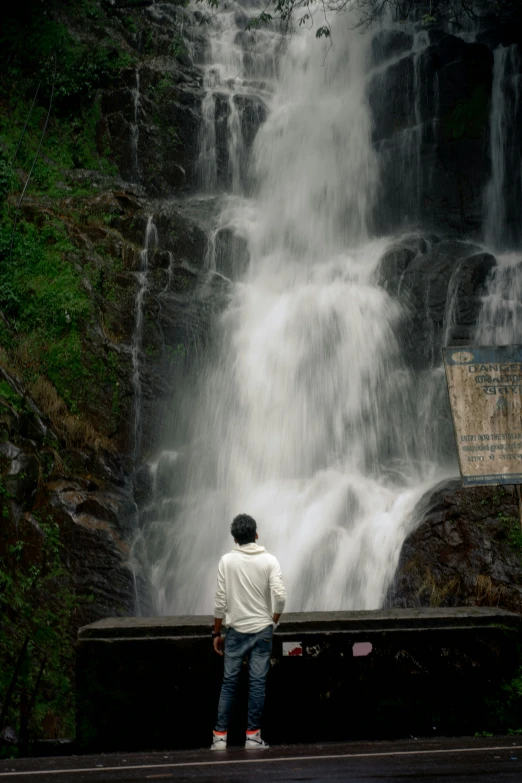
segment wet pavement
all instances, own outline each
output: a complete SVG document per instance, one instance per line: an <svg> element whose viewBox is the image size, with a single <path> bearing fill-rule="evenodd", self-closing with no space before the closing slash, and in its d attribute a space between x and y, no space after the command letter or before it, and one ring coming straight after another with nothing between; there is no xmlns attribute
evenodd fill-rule
<svg viewBox="0 0 522 783"><path fill-rule="evenodd" d="M51 783L101 783L133 781L186 781L240 783L271 781L306 781L312 783L347 781L370 783L414 783L419 780L434 783L491 783L496 780L522 783L522 740L517 737L496 737L490 738L413 740L389 743L384 742L310 745L302 746L277 746L264 751L246 752L241 749L232 749L224 753L212 753L208 750L164 752L132 754L127 753L12 760L0 761L0 783Z"/></svg>

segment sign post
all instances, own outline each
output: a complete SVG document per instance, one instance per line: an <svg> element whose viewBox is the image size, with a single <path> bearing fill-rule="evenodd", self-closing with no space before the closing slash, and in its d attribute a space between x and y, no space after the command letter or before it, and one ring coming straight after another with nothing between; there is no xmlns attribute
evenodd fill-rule
<svg viewBox="0 0 522 783"><path fill-rule="evenodd" d="M522 484L522 345L491 347L443 347L443 355L456 440L461 477L464 486ZM520 486L517 490L520 505Z"/></svg>
<svg viewBox="0 0 522 783"><path fill-rule="evenodd" d="M522 346L444 348L443 353L461 474L464 485L522 484Z"/></svg>

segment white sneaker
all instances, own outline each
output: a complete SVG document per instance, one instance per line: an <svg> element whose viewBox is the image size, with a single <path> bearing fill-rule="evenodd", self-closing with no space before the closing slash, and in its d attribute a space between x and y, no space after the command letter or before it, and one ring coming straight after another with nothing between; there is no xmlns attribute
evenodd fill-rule
<svg viewBox="0 0 522 783"><path fill-rule="evenodd" d="M246 750L253 750L266 749L270 746L261 738L261 733L259 729L255 732L247 732L246 736L245 747Z"/></svg>
<svg viewBox="0 0 522 783"><path fill-rule="evenodd" d="M212 744L209 750L216 751L223 751L227 750L227 732L215 732L214 730Z"/></svg>

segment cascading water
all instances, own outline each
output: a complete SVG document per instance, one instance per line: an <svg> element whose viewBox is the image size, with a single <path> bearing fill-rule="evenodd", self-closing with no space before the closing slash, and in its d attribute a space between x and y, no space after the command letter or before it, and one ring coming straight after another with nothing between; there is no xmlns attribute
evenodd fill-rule
<svg viewBox="0 0 522 783"><path fill-rule="evenodd" d="M493 271L476 327L474 343L478 345L506 345L522 343L522 255L518 253L498 255L498 265Z"/></svg>
<svg viewBox="0 0 522 783"><path fill-rule="evenodd" d="M148 260L149 250L157 246L157 230L153 220L153 216L149 215L146 226L144 244L143 248L140 252L140 268L137 274L138 288L135 305L135 322L131 350L133 374L132 381L134 396L133 456L135 460L138 457L141 445L142 429L142 421L141 417L142 407L142 386L140 366L140 361L143 333L144 307L144 299L146 295L148 284Z"/></svg>
<svg viewBox="0 0 522 783"><path fill-rule="evenodd" d="M494 53L494 62L490 124L491 179L485 191L484 204L485 213L484 230L486 244L497 250L514 249L522 244L522 176L518 151L519 141L516 122L520 98L520 59L517 46L513 45L509 47L498 46Z"/></svg>
<svg viewBox="0 0 522 783"><path fill-rule="evenodd" d="M133 182L139 182L140 178L139 157L139 120L140 98L140 73L138 67L135 76L135 86L132 91L133 113L133 120L130 126L131 134L130 142L132 177Z"/></svg>
<svg viewBox="0 0 522 783"><path fill-rule="evenodd" d="M513 45L509 47L498 46L494 53L494 61L490 121L490 143L491 177L484 194L484 234L486 244L497 252L497 266L490 277L488 288L475 330L474 343L478 345L505 345L522 343L522 218L522 172L519 154L519 140L517 130L517 115L520 109L520 58L517 47Z"/></svg>
<svg viewBox="0 0 522 783"><path fill-rule="evenodd" d="M376 35L372 42L373 67L370 72L369 96L375 120L374 126L375 144L379 158L381 172L380 195L380 204L377 210L377 221L379 228L416 227L421 222L423 215L423 194L426 174L431 177L431 167L427 173L424 157L428 148L435 146L438 129L439 99L438 73L434 70L430 52L431 40L427 31L414 25L399 25L389 22L387 28ZM391 32L401 38L397 53L387 54L379 37Z"/></svg>
<svg viewBox="0 0 522 783"><path fill-rule="evenodd" d="M217 89L236 93L262 81L263 97L269 101L269 115L256 138L246 197L240 195L239 176L234 176L233 133L229 132L229 182L237 191L224 199L218 226L230 226L248 245L249 265L232 286L230 301L217 326L219 344L201 377L197 397L191 396L193 431L170 465L169 497L159 497L141 556L156 594L156 609L163 613L207 613L211 606L217 558L230 546L228 527L232 516L244 510L257 518L262 542L279 556L289 588L289 609L375 608L382 605L419 497L445 472L432 459L432 444L426 436L425 391L403 364L394 331L401 314L399 303L376 284L376 267L387 242L368 240L367 224L379 181L377 158L371 144L371 121L367 101L368 39L351 29L349 17L342 17L329 53L311 33L302 30L289 41L277 68L273 68L275 46L247 67L236 51L238 35L230 19L221 20L213 45L217 62L207 68L199 167L203 187L211 191L218 181L218 152L211 149L216 133ZM229 110L227 125L231 131L238 123ZM279 70L271 98L269 82Z"/></svg>
<svg viewBox="0 0 522 783"><path fill-rule="evenodd" d="M207 90L202 103L202 119L200 135L200 152L197 163L197 167L200 180L206 190L211 192L215 190L217 183L216 137L215 136L215 96L210 88L211 86L206 79Z"/></svg>
<svg viewBox="0 0 522 783"><path fill-rule="evenodd" d="M270 93L270 81L276 72L276 53L283 38L275 32L260 31L255 36L244 31L247 19L246 10L237 4L233 4L213 18L206 59L203 65L203 83L204 95L201 108L202 118L199 137L199 153L196 166L200 186L205 193L213 193L220 189L227 189L236 194L241 194L246 161L246 153L242 117L246 101L252 106L264 106L264 102ZM248 53L242 47L248 47Z"/></svg>

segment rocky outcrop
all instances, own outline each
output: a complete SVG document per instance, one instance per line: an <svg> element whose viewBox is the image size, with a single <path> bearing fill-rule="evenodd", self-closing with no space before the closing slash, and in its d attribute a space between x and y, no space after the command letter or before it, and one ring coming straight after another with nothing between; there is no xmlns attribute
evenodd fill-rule
<svg viewBox="0 0 522 783"><path fill-rule="evenodd" d="M442 345L469 343L473 338L473 332L480 310L488 278L496 264L495 257L469 242L450 239L441 239L434 234L405 236L386 251L379 264L378 275L381 285L393 296L399 298L403 305L404 316L398 332L403 355L409 365L418 371L439 363Z"/></svg>
<svg viewBox="0 0 522 783"><path fill-rule="evenodd" d="M492 165L489 155L489 125L492 91L494 48L513 44L513 33L493 22L490 35L485 28L474 42L447 33L443 26L419 27L415 37L399 30L382 31L374 38L372 52L375 69L368 87L368 94L373 116L373 134L380 161L382 188L375 216L375 225L378 231L393 231L399 226L422 225L426 229L467 236L480 234L484 211L484 189L490 178ZM514 136L520 138L522 116L519 112L514 120L518 128ZM514 179L510 190L517 187Z"/></svg>
<svg viewBox="0 0 522 783"><path fill-rule="evenodd" d="M418 510L422 515L422 523L404 543L397 576L388 596L387 604L394 607L445 606L499 606L522 613L522 535L519 499L513 486L461 488L460 482L454 481L441 486L427 496Z"/></svg>
<svg viewBox="0 0 522 783"><path fill-rule="evenodd" d="M62 561L70 577L70 589L82 600L77 606L75 621L79 624L111 614L133 613L135 607L136 591L130 560L129 534L137 512L121 458L83 448L69 448L53 431L49 421L30 398L19 379L1 370L2 390L0 397L1 440L0 445L0 500L1 504L0 557L4 564L9 562L13 547L23 545L25 567L38 562L38 554L45 536L41 526L56 523L59 529Z"/></svg>
<svg viewBox="0 0 522 783"><path fill-rule="evenodd" d="M142 184L146 191L154 196L166 196L182 189L194 188L201 98L201 73L191 65L181 65L176 58L154 57L122 73L118 86L104 93L101 103L102 116L97 129L100 144L109 143L111 154L125 180Z"/></svg>

